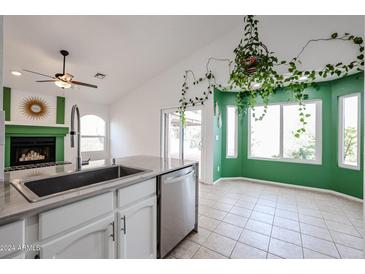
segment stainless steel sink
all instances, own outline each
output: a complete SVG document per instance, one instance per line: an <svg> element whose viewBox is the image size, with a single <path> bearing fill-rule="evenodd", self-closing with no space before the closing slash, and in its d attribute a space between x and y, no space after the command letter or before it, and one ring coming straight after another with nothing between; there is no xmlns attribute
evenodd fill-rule
<svg viewBox="0 0 365 274"><path fill-rule="evenodd" d="M104 183L116 179L130 176L146 172L149 170L136 169L123 166L111 166L90 170L80 171L69 174L37 180L22 182L11 182L29 201L33 202L41 200L70 192L75 191L92 186L96 184Z"/></svg>

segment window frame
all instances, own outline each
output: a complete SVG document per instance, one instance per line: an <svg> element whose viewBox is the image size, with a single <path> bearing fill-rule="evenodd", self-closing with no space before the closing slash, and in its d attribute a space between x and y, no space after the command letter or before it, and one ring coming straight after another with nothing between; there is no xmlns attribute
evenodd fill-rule
<svg viewBox="0 0 365 274"><path fill-rule="evenodd" d="M283 135L284 129L284 117L283 110L284 106L297 105L297 102L280 102L268 104L268 106L279 105L280 107L280 134L279 138L280 158L272 158L252 156L251 151L251 113L253 109L249 108L248 113L248 150L248 160L259 160L279 162L296 163L301 164L322 165L322 99L312 99L310 100L305 100L303 104L310 104L314 103L316 106L316 120L315 124L316 132L316 155L315 160L302 160L287 158L283 157L284 143ZM265 105L263 104L257 104L257 107Z"/></svg>
<svg viewBox="0 0 365 274"><path fill-rule="evenodd" d="M106 142L107 132L107 126L106 122L103 118L98 115L94 114L84 114L80 119L81 121L83 117L88 116L95 116L103 120L104 124L104 135L82 135L81 130L80 131L80 140L82 143L82 139L85 138L103 138L103 149L101 150L92 150L82 151L81 148L82 146L80 147L81 153L102 153L106 152L107 146Z"/></svg>
<svg viewBox="0 0 365 274"><path fill-rule="evenodd" d="M356 170L360 170L361 168L360 164L361 164L361 127L361 92L354 92L354 93L338 96L338 166L341 168ZM357 162L356 166L345 164L343 161L343 154L344 132L344 114L343 109L344 111L343 105L344 99L348 98L351 97L357 97L358 104L357 123L357 128L358 132L357 137Z"/></svg>
<svg viewBox="0 0 365 274"><path fill-rule="evenodd" d="M238 109L236 105L227 105L226 108L226 158L229 159L234 159L238 158ZM234 108L235 110L235 125L234 130L235 128L234 137L234 154L232 155L228 155L228 108Z"/></svg>

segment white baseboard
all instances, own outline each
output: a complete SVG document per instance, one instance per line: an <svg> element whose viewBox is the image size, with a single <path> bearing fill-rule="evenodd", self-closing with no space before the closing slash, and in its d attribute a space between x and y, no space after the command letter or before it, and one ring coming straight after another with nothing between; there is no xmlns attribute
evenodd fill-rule
<svg viewBox="0 0 365 274"><path fill-rule="evenodd" d="M277 185L292 188L307 190L315 192L325 193L330 194L344 198L357 202L363 202L363 199L362 199L345 194L332 190L317 188L305 186L290 184L265 180L256 179L252 178L244 177L225 177L217 180L212 183L215 184L223 181L234 180L242 180L256 183L265 184Z"/></svg>

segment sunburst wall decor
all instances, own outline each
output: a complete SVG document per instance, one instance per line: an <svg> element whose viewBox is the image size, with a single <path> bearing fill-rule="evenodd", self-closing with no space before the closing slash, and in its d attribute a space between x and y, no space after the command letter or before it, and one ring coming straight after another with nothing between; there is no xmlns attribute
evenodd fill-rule
<svg viewBox="0 0 365 274"><path fill-rule="evenodd" d="M49 108L47 103L43 98L37 97L35 97L31 96L33 97L27 97L23 99L20 108L21 111L26 118L34 120L41 120L47 117L49 113Z"/></svg>

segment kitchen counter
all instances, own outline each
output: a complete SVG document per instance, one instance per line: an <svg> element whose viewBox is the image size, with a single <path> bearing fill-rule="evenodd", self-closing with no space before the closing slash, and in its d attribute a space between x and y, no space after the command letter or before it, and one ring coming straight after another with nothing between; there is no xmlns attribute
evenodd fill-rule
<svg viewBox="0 0 365 274"><path fill-rule="evenodd" d="M0 181L0 225L23 217L32 215L89 197L141 182L150 178L188 166L197 163L193 161L182 160L141 155L121 158L116 158L116 164L133 168L149 170L150 171L124 178L120 178L103 183L94 185L81 189L36 202L30 202L9 182L24 181L28 181L42 179L69 174L76 171L75 165L64 165L8 172L4 173L4 181ZM92 161L90 164L82 167L82 170L105 167L111 165L110 161Z"/></svg>

